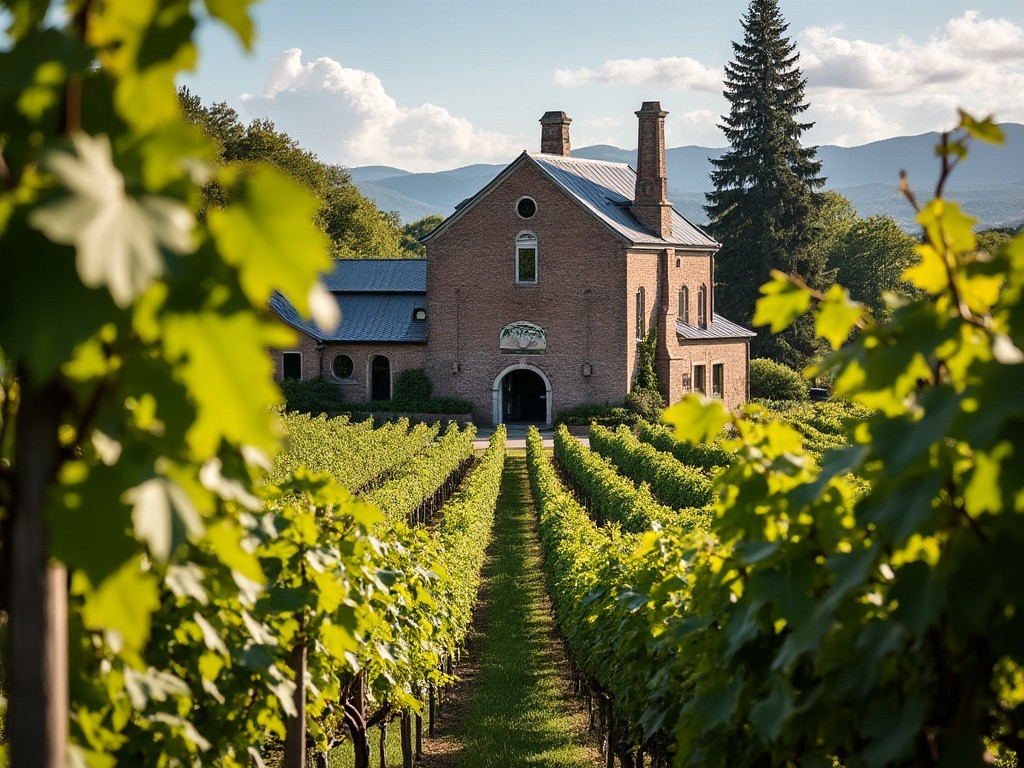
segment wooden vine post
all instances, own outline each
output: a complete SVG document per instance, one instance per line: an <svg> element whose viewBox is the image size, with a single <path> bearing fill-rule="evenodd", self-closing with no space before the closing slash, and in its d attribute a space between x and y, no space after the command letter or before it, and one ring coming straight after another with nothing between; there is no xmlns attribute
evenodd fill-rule
<svg viewBox="0 0 1024 768"><path fill-rule="evenodd" d="M49 565L49 545L44 513L48 495L60 462L58 435L61 397L55 384L35 388L27 373L22 372L13 472L14 497L9 524L9 557L10 579L7 589L10 621L8 681L11 704L7 715L11 765L64 768L68 737L67 576L63 565Z"/></svg>
<svg viewBox="0 0 1024 768"><path fill-rule="evenodd" d="M296 715L287 717L283 768L306 768L306 723L305 688L307 669L307 645L305 635L301 634L291 652L289 662L294 674L295 686L293 697Z"/></svg>

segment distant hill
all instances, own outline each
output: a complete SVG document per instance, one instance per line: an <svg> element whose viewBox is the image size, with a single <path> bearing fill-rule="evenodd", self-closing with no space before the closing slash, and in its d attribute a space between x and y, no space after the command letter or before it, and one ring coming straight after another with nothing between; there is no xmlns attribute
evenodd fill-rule
<svg viewBox="0 0 1024 768"><path fill-rule="evenodd" d="M938 170L934 149L938 136L937 132L915 136L897 137L855 147L821 146L818 150L828 187L848 197L861 216L888 214L910 231L914 228L913 211L898 191L899 171L904 168L920 199L928 199L934 186ZM1003 124L1008 142L1002 147L974 143L969 160L955 171L948 189L984 227L1015 225L1024 222L1024 124ZM485 186L504 166L500 165L472 165L436 173L412 173L385 166L370 166L351 169L352 181L383 210L397 210L406 223L433 213L450 215L457 204ZM687 146L667 149L666 158L670 198L677 209L696 224L707 223L702 207L705 193L711 190L709 157L720 157L727 149ZM635 151L602 144L574 150L574 157L635 164Z"/></svg>

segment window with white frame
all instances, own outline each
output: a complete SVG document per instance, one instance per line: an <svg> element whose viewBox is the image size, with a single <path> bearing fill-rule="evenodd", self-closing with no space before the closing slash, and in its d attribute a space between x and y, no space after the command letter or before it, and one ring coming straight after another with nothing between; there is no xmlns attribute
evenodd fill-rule
<svg viewBox="0 0 1024 768"><path fill-rule="evenodd" d="M679 293L679 300L678 317L681 322L688 325L690 324L689 293L688 286L680 286Z"/></svg>
<svg viewBox="0 0 1024 768"><path fill-rule="evenodd" d="M706 329L708 325L708 298L706 285L701 285L698 290L697 305L697 321L698 327Z"/></svg>
<svg viewBox="0 0 1024 768"><path fill-rule="evenodd" d="M532 232L520 232L516 239L515 267L516 271L516 283L535 284L538 280L538 245L537 236Z"/></svg>
<svg viewBox="0 0 1024 768"><path fill-rule="evenodd" d="M705 365L701 364L693 366L693 391L706 394L707 390L706 385L706 369Z"/></svg>
<svg viewBox="0 0 1024 768"><path fill-rule="evenodd" d="M282 378L285 380L300 380L302 377L302 356L300 352L290 351L286 351L282 353Z"/></svg>
<svg viewBox="0 0 1024 768"><path fill-rule="evenodd" d="M712 396L718 398L723 398L724 388L724 365L720 363L712 364Z"/></svg>

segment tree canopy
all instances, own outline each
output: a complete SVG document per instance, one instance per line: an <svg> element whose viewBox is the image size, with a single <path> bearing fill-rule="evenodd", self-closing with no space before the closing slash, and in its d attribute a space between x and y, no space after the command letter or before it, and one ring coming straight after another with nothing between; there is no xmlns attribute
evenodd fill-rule
<svg viewBox="0 0 1024 768"><path fill-rule="evenodd" d="M798 120L808 106L804 99L804 83L794 45L786 35L787 25L775 0L752 0L742 21L744 42L733 44L734 60L726 66L725 96L731 107L721 126L732 148L720 158L712 159L714 191L706 196L711 232L723 245L716 259L716 303L724 315L742 323L751 323L759 288L773 269L799 275L811 288L824 289L829 281L822 252L813 247L817 234L814 226L816 206L815 192L824 182L815 148L801 146L801 135L813 125ZM798 367L808 362L820 348L808 323L797 323L774 335L762 330L751 345L754 356L768 356Z"/></svg>
<svg viewBox="0 0 1024 768"><path fill-rule="evenodd" d="M402 233L395 215L382 212L355 187L347 170L340 166L324 163L287 134L278 130L272 121L259 118L244 126L237 112L222 101L205 107L198 96L182 88L179 98L186 120L201 127L217 143L220 163L261 161L275 166L313 192L321 203L315 217L316 224L330 239L332 254L335 258L397 258L403 256ZM223 205L223 190L216 183L205 186L204 192L208 205Z"/></svg>

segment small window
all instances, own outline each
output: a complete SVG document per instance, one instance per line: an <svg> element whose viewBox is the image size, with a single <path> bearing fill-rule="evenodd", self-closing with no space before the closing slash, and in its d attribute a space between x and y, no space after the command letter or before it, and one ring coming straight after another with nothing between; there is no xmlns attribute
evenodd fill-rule
<svg viewBox="0 0 1024 768"><path fill-rule="evenodd" d="M518 214L521 218L528 219L533 217L537 210L537 204L532 198L526 197L522 197L517 203L516 209Z"/></svg>
<svg viewBox="0 0 1024 768"><path fill-rule="evenodd" d="M693 391L706 394L706 370L705 365L694 365L693 372Z"/></svg>
<svg viewBox="0 0 1024 768"><path fill-rule="evenodd" d="M538 271L537 256L538 251L536 234L524 232L517 235L516 246L516 283L536 283Z"/></svg>
<svg viewBox="0 0 1024 768"><path fill-rule="evenodd" d="M354 369L354 365L352 359L348 355L340 354L335 356L332 362L332 372L336 377L345 379L351 377Z"/></svg>
<svg viewBox="0 0 1024 768"><path fill-rule="evenodd" d="M636 340L644 340L646 336L646 323L645 300L645 288L641 286L637 291L636 296L636 317L635 321L636 329Z"/></svg>
<svg viewBox="0 0 1024 768"><path fill-rule="evenodd" d="M425 308L418 307L413 310L413 321L425 321L427 316L427 312Z"/></svg>
<svg viewBox="0 0 1024 768"><path fill-rule="evenodd" d="M682 388L684 392L692 392L692 378L690 372L683 372L681 379Z"/></svg>
<svg viewBox="0 0 1024 768"><path fill-rule="evenodd" d="M724 364L714 364L712 367L712 396L718 398L723 398L724 384Z"/></svg>
<svg viewBox="0 0 1024 768"><path fill-rule="evenodd" d="M679 290L679 302L678 317L681 322L688 325L690 324L689 299L689 291L687 286L682 286Z"/></svg>
<svg viewBox="0 0 1024 768"><path fill-rule="evenodd" d="M282 352L282 367L283 379L288 380L300 380L302 377L302 360L300 352Z"/></svg>
<svg viewBox="0 0 1024 768"><path fill-rule="evenodd" d="M707 296L707 286L702 284L698 291L697 306L697 321L700 328L706 329L708 325Z"/></svg>

